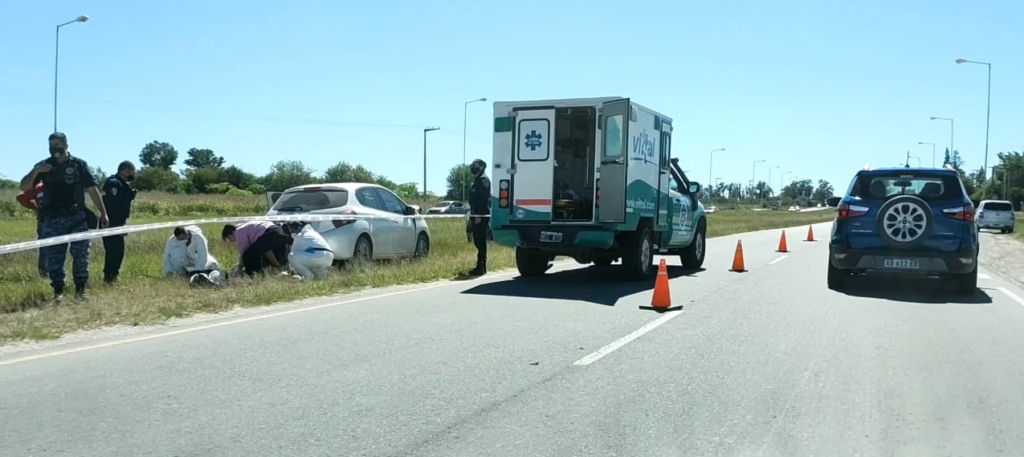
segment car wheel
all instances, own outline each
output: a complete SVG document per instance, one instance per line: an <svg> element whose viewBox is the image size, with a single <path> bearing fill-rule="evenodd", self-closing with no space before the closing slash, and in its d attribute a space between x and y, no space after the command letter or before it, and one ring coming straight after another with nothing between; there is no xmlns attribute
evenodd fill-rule
<svg viewBox="0 0 1024 457"><path fill-rule="evenodd" d="M515 252L517 269L522 277L534 277L543 275L550 267L549 258L546 254L536 252L532 252L524 248L517 246Z"/></svg>
<svg viewBox="0 0 1024 457"><path fill-rule="evenodd" d="M651 232L646 224L642 224L637 231L628 235L625 252L623 258L623 265L627 270L626 275L629 280L636 281L642 281L651 279L654 275L655 271L653 264L654 253Z"/></svg>
<svg viewBox="0 0 1024 457"><path fill-rule="evenodd" d="M891 199L880 207L876 224L882 239L889 247L897 249L912 249L918 247L928 239L933 227L933 215L931 209L927 203L919 197L908 195L903 195Z"/></svg>
<svg viewBox="0 0 1024 457"><path fill-rule="evenodd" d="M827 285L830 290L837 290L843 288L846 284L847 280L849 277L849 273L841 269L835 267L829 259L828 265L827 278Z"/></svg>
<svg viewBox="0 0 1024 457"><path fill-rule="evenodd" d="M1011 229L1007 229L1007 233L1012 233L1014 232L1014 228L1009 228Z"/></svg>
<svg viewBox="0 0 1024 457"><path fill-rule="evenodd" d="M956 289L958 293L968 295L973 294L977 287L978 273L976 265L970 273L956 276Z"/></svg>
<svg viewBox="0 0 1024 457"><path fill-rule="evenodd" d="M372 260L373 249L371 239L365 234L359 237L355 246L352 259L354 263L365 263Z"/></svg>
<svg viewBox="0 0 1024 457"><path fill-rule="evenodd" d="M414 254L414 258L420 259L428 256L430 249L430 242L429 238L426 233L420 233L417 239L417 241Z"/></svg>
<svg viewBox="0 0 1024 457"><path fill-rule="evenodd" d="M699 269L702 265L705 259L706 239L706 220L702 218L699 222L697 230L691 243L683 252L681 256L681 261L684 267L690 269Z"/></svg>

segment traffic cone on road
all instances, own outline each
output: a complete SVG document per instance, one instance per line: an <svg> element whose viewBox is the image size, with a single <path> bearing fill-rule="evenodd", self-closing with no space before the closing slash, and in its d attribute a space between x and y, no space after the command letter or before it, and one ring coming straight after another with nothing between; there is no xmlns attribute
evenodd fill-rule
<svg viewBox="0 0 1024 457"><path fill-rule="evenodd" d="M639 309L652 310L662 312L680 310L682 306L671 307L671 297L669 287L667 268L665 259L661 259L659 266L655 287L650 306L640 306Z"/></svg>
<svg viewBox="0 0 1024 457"><path fill-rule="evenodd" d="M809 242L813 242L817 240L814 239L813 230L813 226L809 226L808 229L807 239L805 241Z"/></svg>
<svg viewBox="0 0 1024 457"><path fill-rule="evenodd" d="M777 252L785 253L788 252L785 230L783 230L782 233L779 245Z"/></svg>
<svg viewBox="0 0 1024 457"><path fill-rule="evenodd" d="M732 267L729 271L738 272L745 272L744 261L743 259L742 244L741 240L738 240L734 256Z"/></svg>

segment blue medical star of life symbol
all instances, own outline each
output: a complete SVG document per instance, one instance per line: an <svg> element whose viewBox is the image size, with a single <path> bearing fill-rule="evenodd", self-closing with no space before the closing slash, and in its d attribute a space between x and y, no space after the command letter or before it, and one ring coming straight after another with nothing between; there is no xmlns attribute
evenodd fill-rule
<svg viewBox="0 0 1024 457"><path fill-rule="evenodd" d="M541 138L544 137L535 130L531 130L530 133L525 136L525 145L532 151L536 151L542 144Z"/></svg>

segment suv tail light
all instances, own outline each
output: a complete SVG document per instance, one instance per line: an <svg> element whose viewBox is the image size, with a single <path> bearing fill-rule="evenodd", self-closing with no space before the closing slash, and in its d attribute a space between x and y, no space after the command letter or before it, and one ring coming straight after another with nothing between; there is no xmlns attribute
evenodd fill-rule
<svg viewBox="0 0 1024 457"><path fill-rule="evenodd" d="M355 223L357 219L335 219L331 221L335 228L338 228ZM340 212L339 214L349 216L356 216L357 214L354 210L347 209Z"/></svg>
<svg viewBox="0 0 1024 457"><path fill-rule="evenodd" d="M943 209L943 213L947 216L956 219L966 221L973 221L975 218L975 210L973 205L964 205L966 206Z"/></svg>
<svg viewBox="0 0 1024 457"><path fill-rule="evenodd" d="M870 209L867 207L856 205L852 205L846 202L841 202L837 207L838 218L846 218L857 217L865 215Z"/></svg>
<svg viewBox="0 0 1024 457"><path fill-rule="evenodd" d="M499 180L499 208L509 208L509 186L510 184L509 180Z"/></svg>

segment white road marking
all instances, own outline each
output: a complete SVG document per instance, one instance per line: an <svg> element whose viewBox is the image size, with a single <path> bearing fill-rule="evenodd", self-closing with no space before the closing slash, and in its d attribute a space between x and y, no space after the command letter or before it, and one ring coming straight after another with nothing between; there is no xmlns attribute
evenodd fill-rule
<svg viewBox="0 0 1024 457"><path fill-rule="evenodd" d="M978 273L978 278L981 279L989 280L993 278L990 275L982 273Z"/></svg>
<svg viewBox="0 0 1024 457"><path fill-rule="evenodd" d="M1024 299L1014 293L1005 287L999 286L997 289L1014 301L1023 306L1024 306Z"/></svg>
<svg viewBox="0 0 1024 457"><path fill-rule="evenodd" d="M770 262L769 265L773 265L783 260L789 256L784 255Z"/></svg>
<svg viewBox="0 0 1024 457"><path fill-rule="evenodd" d="M647 324L633 332L605 346L573 363L573 365L585 366L593 363L616 350L674 318L683 314L679 311L673 311Z"/></svg>

